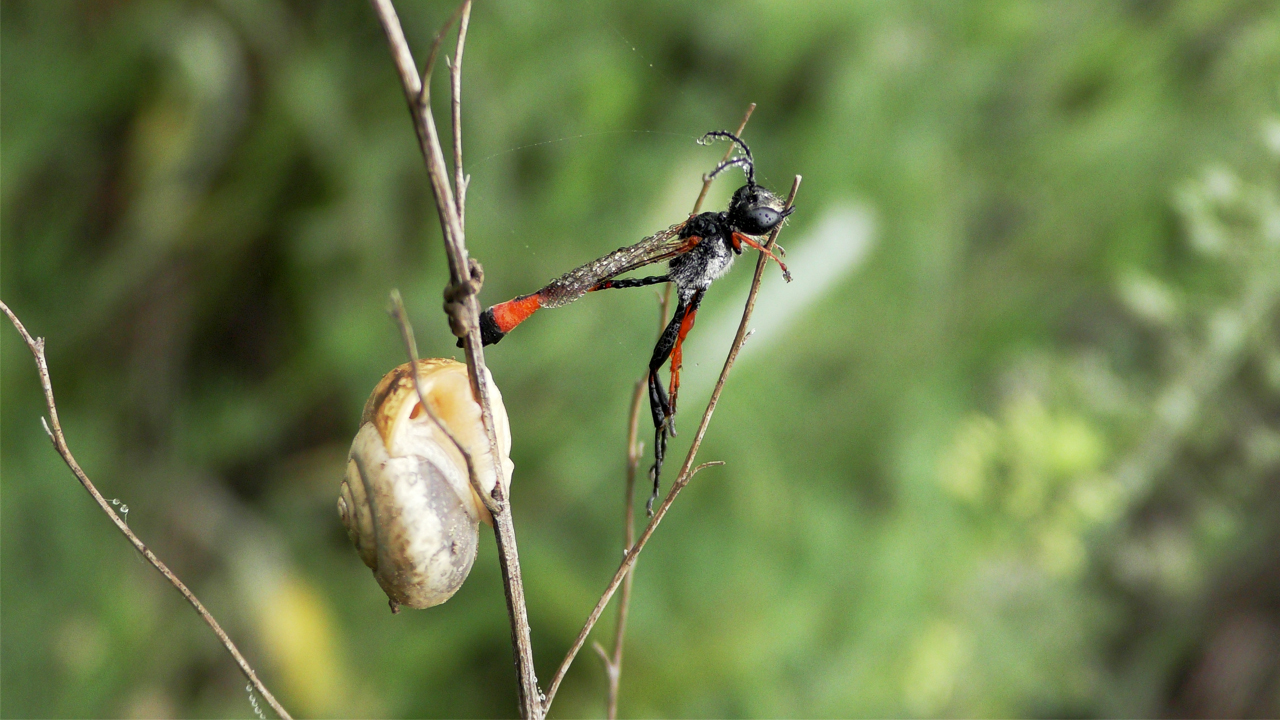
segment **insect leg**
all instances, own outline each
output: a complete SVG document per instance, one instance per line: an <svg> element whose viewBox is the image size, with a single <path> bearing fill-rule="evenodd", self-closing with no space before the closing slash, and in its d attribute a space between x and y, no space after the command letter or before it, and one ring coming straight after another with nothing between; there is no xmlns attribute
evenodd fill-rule
<svg viewBox="0 0 1280 720"><path fill-rule="evenodd" d="M735 247L745 244L759 251L776 262L782 270L785 278L789 283L791 280L791 276L787 267L776 255L766 248L742 233L734 232L732 237Z"/></svg>
<svg viewBox="0 0 1280 720"><path fill-rule="evenodd" d="M660 336L655 346L649 366L649 381L651 409L655 427L667 424L667 420L672 414L671 405L658 377L658 372L670 356L678 338L680 328L688 307L683 301L678 301L677 307L671 320Z"/></svg>
<svg viewBox="0 0 1280 720"><path fill-rule="evenodd" d="M666 424L660 424L655 429L654 457L655 461L649 472L653 482L653 489L651 495L646 504L646 511L649 517L653 516L653 505L659 493L660 487L660 473L666 449L667 439Z"/></svg>
<svg viewBox="0 0 1280 720"><path fill-rule="evenodd" d="M671 404L658 376L658 372L670 356L678 338L680 329L689 307L680 299L672 319L660 336L650 361L648 379L651 410L655 428L654 456L655 460L650 472L654 484L652 494L646 506L648 512L652 515L652 506L660 487L660 473L664 458L673 412Z"/></svg>
<svg viewBox="0 0 1280 720"><path fill-rule="evenodd" d="M671 434L675 436L674 420L682 366L682 345L687 335L694 325L697 312L706 291L698 291L691 300L680 324L671 357L671 377L669 393L670 417L669 421Z"/></svg>
<svg viewBox="0 0 1280 720"><path fill-rule="evenodd" d="M667 275L651 277L604 281L590 288L589 292L606 289L619 289L639 287L671 281Z"/></svg>

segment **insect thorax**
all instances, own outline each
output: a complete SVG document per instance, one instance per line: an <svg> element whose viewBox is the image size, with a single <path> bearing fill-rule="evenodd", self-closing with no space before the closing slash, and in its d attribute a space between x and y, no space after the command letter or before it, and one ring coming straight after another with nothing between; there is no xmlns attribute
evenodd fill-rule
<svg viewBox="0 0 1280 720"><path fill-rule="evenodd" d="M725 219L725 213L708 212L690 219L681 233L683 237L701 237L701 241L686 253L673 258L669 265L669 275L683 295L706 288L728 270L733 263L734 255L728 241L730 231Z"/></svg>

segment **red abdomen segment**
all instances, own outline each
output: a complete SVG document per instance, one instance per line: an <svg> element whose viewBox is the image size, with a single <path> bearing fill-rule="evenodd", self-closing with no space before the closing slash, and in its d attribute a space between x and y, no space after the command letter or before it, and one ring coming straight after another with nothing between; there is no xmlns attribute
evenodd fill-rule
<svg viewBox="0 0 1280 720"><path fill-rule="evenodd" d="M509 301L493 306L484 312L480 319L480 326L483 345L490 345L499 342L509 331L522 322L543 306L540 297L540 292L531 295L521 296Z"/></svg>
<svg viewBox="0 0 1280 720"><path fill-rule="evenodd" d="M493 314L495 323L498 329L504 334L508 332L526 319L542 306L539 293L518 297L512 300L493 306L490 310Z"/></svg>

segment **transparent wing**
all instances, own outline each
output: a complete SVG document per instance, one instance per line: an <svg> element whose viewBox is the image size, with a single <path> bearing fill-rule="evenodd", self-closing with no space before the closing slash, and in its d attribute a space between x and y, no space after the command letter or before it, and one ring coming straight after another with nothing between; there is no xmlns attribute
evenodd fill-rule
<svg viewBox="0 0 1280 720"><path fill-rule="evenodd" d="M546 308L560 307L581 297L596 285L626 272L669 259L686 251L697 242L698 238L680 238L679 233L686 223L681 222L646 238L633 245L621 248L566 273L537 292L540 306Z"/></svg>

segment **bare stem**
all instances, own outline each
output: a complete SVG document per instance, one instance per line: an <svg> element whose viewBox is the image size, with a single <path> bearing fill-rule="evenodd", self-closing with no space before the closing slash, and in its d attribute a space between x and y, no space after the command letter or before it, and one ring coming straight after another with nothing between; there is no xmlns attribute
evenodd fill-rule
<svg viewBox="0 0 1280 720"><path fill-rule="evenodd" d="M440 220L451 279L445 291L445 308L453 333L462 339L473 393L481 407L483 421L497 477L501 478L493 417L487 385L479 379L487 374L478 324L479 308L476 296L483 276L479 263L470 259L466 250L460 203L466 183L464 177L457 199L449 183L447 170L430 104L430 61L424 76L419 76L391 0L369 0L385 34L407 99ZM540 718L543 713L535 673L526 606L511 511L503 483L496 482L491 496L501 509L494 514L494 529L510 619L517 674L520 715L525 718ZM470 0L466 0L458 11L464 20L460 30L457 55L451 64L456 86L460 92L461 60ZM456 169L461 174L461 127L456 120L453 127ZM433 59L443 33L442 29L431 51ZM455 90L454 104L461 102ZM460 109L455 109L455 117L460 117Z"/></svg>
<svg viewBox="0 0 1280 720"><path fill-rule="evenodd" d="M548 710L565 675L612 596L628 575L644 547L678 495L697 472L710 464L694 466L694 462L730 371L748 334L748 327L765 269L770 258L761 252L738 330L682 467L667 496L651 518L635 545L628 551L551 681L543 706L544 712ZM792 207L802 177L797 174L786 203L787 208ZM765 247L772 250L781 228L779 224L771 233Z"/></svg>
<svg viewBox="0 0 1280 720"><path fill-rule="evenodd" d="M461 68L472 3L468 1L463 4L454 59L450 65L451 73L451 99L454 159L454 187L457 198L460 226L465 232L465 206L466 192L471 178L464 174L461 133Z"/></svg>
<svg viewBox="0 0 1280 720"><path fill-rule="evenodd" d="M44 351L44 339L32 337L20 321L7 305L0 301L0 308L20 334L34 357L49 415L49 421L45 428L57 452L103 511L136 549L178 590L210 627L236 662L253 687L282 719L292 718L259 679L256 673L215 619L191 591L137 536L111 507L79 465L68 447L60 422Z"/></svg>
<svg viewBox="0 0 1280 720"><path fill-rule="evenodd" d="M643 443L638 440L638 433L642 402L645 393L646 381L642 378L636 383L630 408L627 439L627 457L624 518L624 558L634 545L634 488L640 459L643 453ZM618 615L615 628L612 657L597 642L596 649L604 662L608 681L607 716L610 720L616 720L624 641L634 572L634 567L624 578L618 605Z"/></svg>

